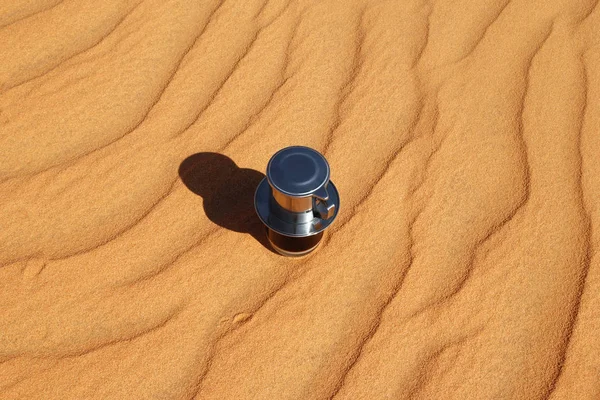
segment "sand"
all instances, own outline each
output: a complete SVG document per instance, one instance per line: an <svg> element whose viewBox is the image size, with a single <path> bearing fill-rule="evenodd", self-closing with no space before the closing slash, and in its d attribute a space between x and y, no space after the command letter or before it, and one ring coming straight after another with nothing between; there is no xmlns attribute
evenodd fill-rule
<svg viewBox="0 0 600 400"><path fill-rule="evenodd" d="M147 0L10 0L0 6L0 399L600 399L600 111L600 9L594 0L221 1ZM290 144L311 146L326 155L341 198L340 214L316 252L302 258L285 258L270 250L252 206L253 192L272 154Z"/></svg>

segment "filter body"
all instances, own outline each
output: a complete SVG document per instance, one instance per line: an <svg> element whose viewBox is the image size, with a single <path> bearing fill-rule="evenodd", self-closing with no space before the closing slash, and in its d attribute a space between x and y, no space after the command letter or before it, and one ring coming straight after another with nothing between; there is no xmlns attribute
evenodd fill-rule
<svg viewBox="0 0 600 400"><path fill-rule="evenodd" d="M299 256L307 254L315 249L321 240L325 229L333 222L339 210L339 194L330 178L330 168L325 158L316 150L302 146L291 146L278 151L270 160L267 166L266 176L259 184L255 193L255 206L258 216L267 228L267 236L274 249L281 254L288 256Z"/></svg>

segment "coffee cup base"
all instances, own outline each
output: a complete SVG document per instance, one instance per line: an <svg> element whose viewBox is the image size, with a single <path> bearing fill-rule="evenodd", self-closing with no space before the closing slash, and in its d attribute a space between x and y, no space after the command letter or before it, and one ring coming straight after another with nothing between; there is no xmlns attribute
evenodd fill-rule
<svg viewBox="0 0 600 400"><path fill-rule="evenodd" d="M284 256L299 257L309 254L317 248L323 236L323 232L322 231L314 235L303 237L296 237L286 236L267 228L267 236L270 243L276 252Z"/></svg>

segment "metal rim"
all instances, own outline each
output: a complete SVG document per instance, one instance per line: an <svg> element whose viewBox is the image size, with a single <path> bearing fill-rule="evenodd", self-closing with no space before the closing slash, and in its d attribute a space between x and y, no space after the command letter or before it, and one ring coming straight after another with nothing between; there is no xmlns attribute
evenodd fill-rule
<svg viewBox="0 0 600 400"><path fill-rule="evenodd" d="M271 187L266 176L259 184L255 192L254 201L255 210L262 223L270 229L282 235L292 237L302 237L311 236L319 233L324 230L333 223L339 212L340 201L337 189L331 180L327 183L331 201L335 204L335 213L331 218L326 220L315 217L318 227L312 222L308 228L308 232L300 233L294 231L295 226L291 224L287 224L283 222L277 226L273 226L269 221L269 217L271 213L269 204L271 195ZM289 225L289 230L285 228Z"/></svg>

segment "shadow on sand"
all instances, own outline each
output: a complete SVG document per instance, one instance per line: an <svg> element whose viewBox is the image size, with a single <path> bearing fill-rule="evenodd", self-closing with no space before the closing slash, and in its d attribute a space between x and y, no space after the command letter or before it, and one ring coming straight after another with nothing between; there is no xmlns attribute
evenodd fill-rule
<svg viewBox="0 0 600 400"><path fill-rule="evenodd" d="M264 178L264 174L252 169L240 168L228 157L217 153L204 152L194 154L188 157L180 164L179 175L186 187L194 193L202 197L205 213L210 220L222 227L237 232L250 234L267 249L275 253L266 237L266 229L256 214L254 207L254 193L260 181Z"/></svg>

